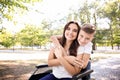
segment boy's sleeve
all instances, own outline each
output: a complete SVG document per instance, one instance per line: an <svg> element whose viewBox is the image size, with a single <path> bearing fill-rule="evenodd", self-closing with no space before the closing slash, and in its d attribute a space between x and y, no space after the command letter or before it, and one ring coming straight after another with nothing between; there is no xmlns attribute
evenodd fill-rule
<svg viewBox="0 0 120 80"><path fill-rule="evenodd" d="M84 46L80 46L78 49L78 54L84 54L82 53L91 54L92 49L92 45L93 45L91 42L89 43Z"/></svg>

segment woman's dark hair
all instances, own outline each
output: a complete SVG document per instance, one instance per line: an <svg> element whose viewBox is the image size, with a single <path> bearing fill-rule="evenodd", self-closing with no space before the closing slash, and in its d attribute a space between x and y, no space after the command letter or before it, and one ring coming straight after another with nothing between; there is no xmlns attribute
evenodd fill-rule
<svg viewBox="0 0 120 80"><path fill-rule="evenodd" d="M66 29L68 29L69 25L72 24L76 24L78 29L77 36L75 40L74 40L70 46L69 51L70 55L77 56L77 49L79 45L78 41L77 40L80 29L80 27L78 23L73 21L71 21L67 23L64 28L63 35L60 41L60 44L64 47L66 42L65 33Z"/></svg>

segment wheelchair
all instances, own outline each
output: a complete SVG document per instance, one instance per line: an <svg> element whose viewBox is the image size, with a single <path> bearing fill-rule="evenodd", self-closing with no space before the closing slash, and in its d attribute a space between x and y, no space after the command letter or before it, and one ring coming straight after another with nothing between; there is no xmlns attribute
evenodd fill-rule
<svg viewBox="0 0 120 80"><path fill-rule="evenodd" d="M36 66L36 68L32 75L30 76L29 80L38 80L48 74L52 73L52 71L51 66L50 68L47 64L44 64ZM90 75L93 71L94 70L89 67L91 67L91 63L89 60L87 67L86 68L81 70L81 72L73 76L71 80L90 80ZM40 71L38 70L41 69Z"/></svg>

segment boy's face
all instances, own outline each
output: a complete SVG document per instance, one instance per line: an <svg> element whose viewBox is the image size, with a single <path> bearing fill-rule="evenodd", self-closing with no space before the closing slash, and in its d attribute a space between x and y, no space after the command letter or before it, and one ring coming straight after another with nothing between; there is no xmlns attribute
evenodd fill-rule
<svg viewBox="0 0 120 80"><path fill-rule="evenodd" d="M94 37L94 32L93 34L89 34L82 30L80 30L78 37L78 41L81 47L82 46L83 46L87 44L92 41L92 40Z"/></svg>

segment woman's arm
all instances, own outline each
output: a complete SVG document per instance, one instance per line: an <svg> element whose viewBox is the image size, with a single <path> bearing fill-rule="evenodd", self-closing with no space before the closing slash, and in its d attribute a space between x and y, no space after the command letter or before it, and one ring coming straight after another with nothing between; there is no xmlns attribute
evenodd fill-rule
<svg viewBox="0 0 120 80"><path fill-rule="evenodd" d="M56 57L54 53L54 49L52 48L51 47L50 52L48 58L48 65L51 66L56 66L61 65L59 61Z"/></svg>
<svg viewBox="0 0 120 80"><path fill-rule="evenodd" d="M72 73L70 74L75 74L79 72L81 69L86 67L89 60L89 56L91 55L87 54L86 53L83 57L83 54L79 54L77 57L71 56L67 56L65 50L64 49L60 44L58 40L58 37L60 40L61 36L57 37L59 36L52 36L51 39L54 44L54 46L55 44L58 49L59 47L59 50L61 49L61 52L63 55L62 55L58 58L60 59L55 62L59 63L58 62L60 63L57 65L61 65L60 64L64 66L68 72ZM60 51L57 51L59 52L60 52ZM69 69L68 67L69 65Z"/></svg>
<svg viewBox="0 0 120 80"><path fill-rule="evenodd" d="M52 49L51 48L50 53L48 59L48 65L51 66L56 66L60 65L64 66L65 69L72 75L79 73L81 69L79 69L79 68L72 65L66 60L65 59L62 55L61 52L62 54L62 50L58 48L54 49L56 50ZM56 55L56 59L55 57Z"/></svg>
<svg viewBox="0 0 120 80"><path fill-rule="evenodd" d="M62 66L64 66L65 69L72 75L74 75L80 72L81 70L81 68L75 66L70 64L64 57L60 57L57 59L59 59Z"/></svg>
<svg viewBox="0 0 120 80"><path fill-rule="evenodd" d="M64 49L60 44L58 40L59 37L60 39L60 36L52 36L51 40L53 41L54 45L57 45L55 46L62 49L62 51L63 55L68 57L65 57L65 59L71 64L77 67L81 68L85 68L86 67L89 60L90 56L89 54L84 54L84 57L83 54L80 54L76 56L78 57L71 56L67 56L67 55Z"/></svg>
<svg viewBox="0 0 120 80"><path fill-rule="evenodd" d="M55 53L56 56L62 66L64 66L65 69L72 75L74 75L80 72L81 69L80 68L73 65L68 62L68 61L64 58L68 56L63 56L61 55L62 51L62 50L58 48L56 48Z"/></svg>

